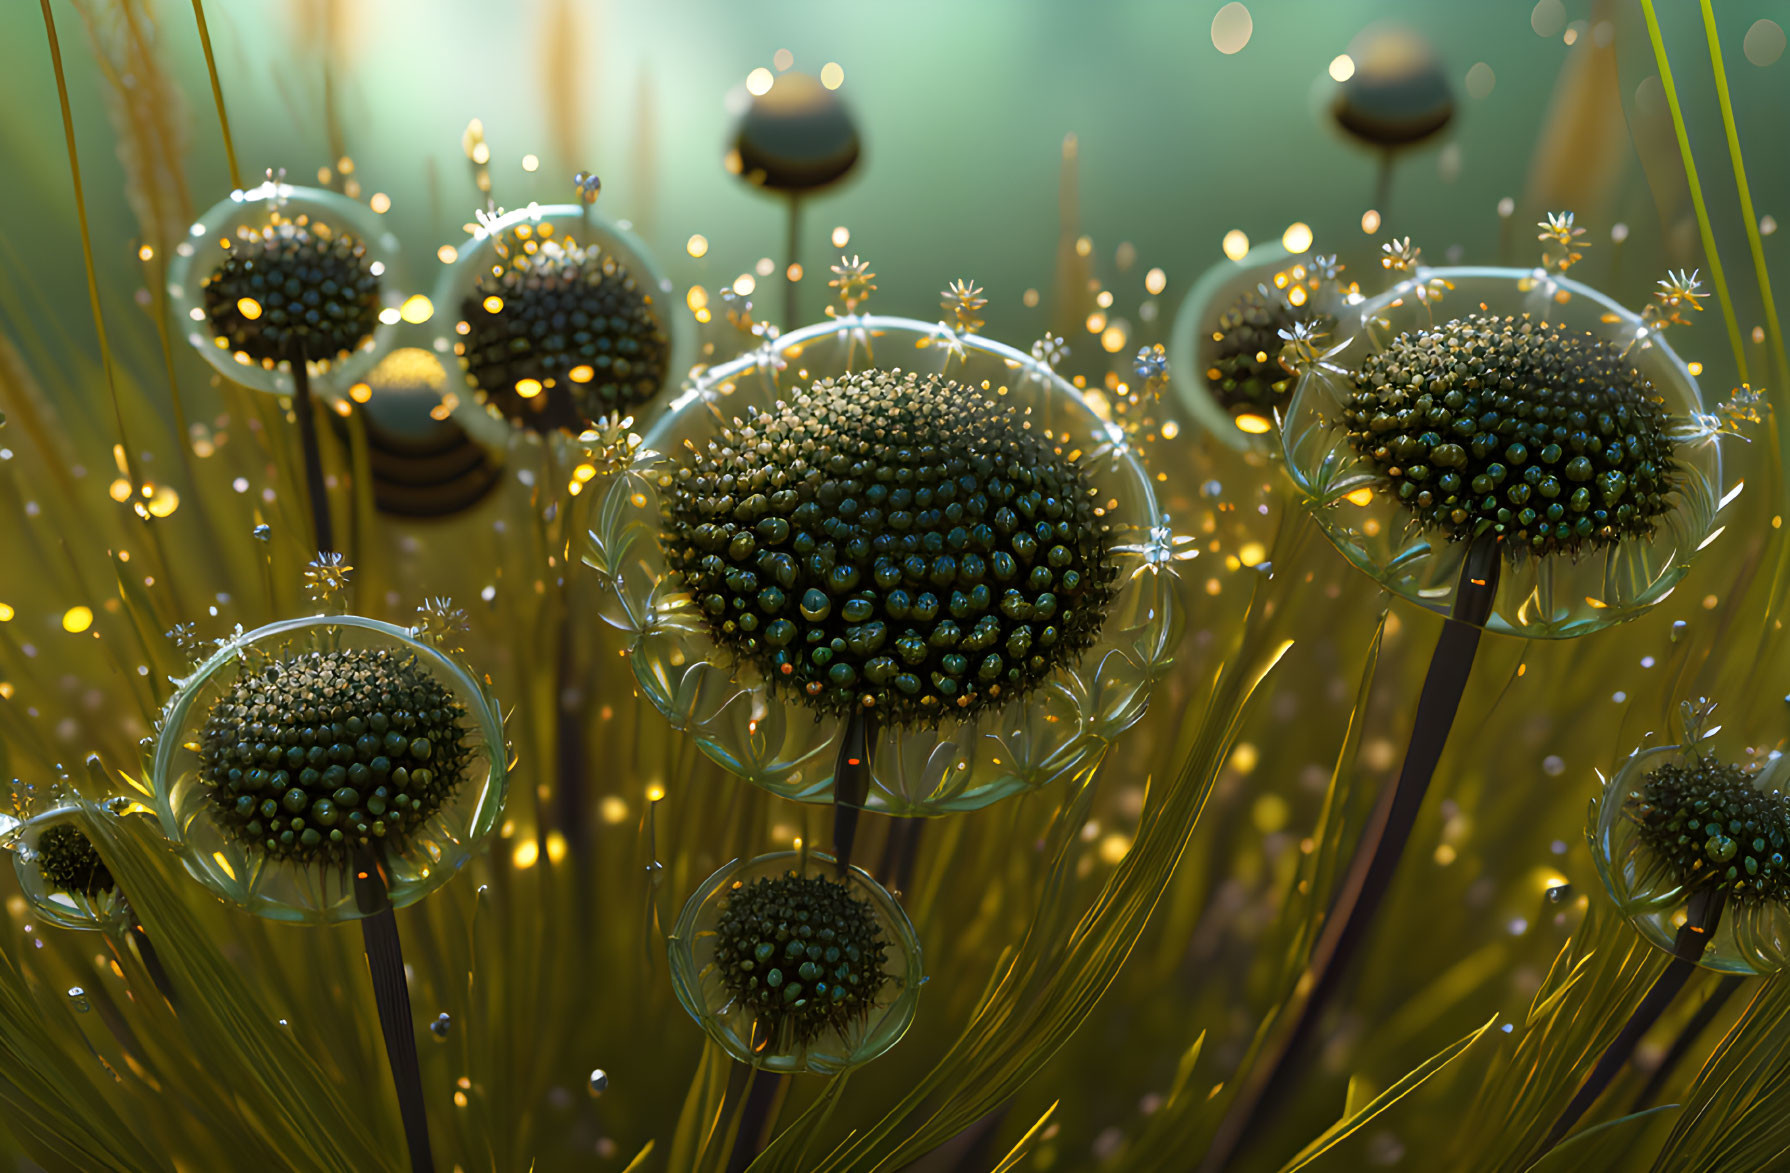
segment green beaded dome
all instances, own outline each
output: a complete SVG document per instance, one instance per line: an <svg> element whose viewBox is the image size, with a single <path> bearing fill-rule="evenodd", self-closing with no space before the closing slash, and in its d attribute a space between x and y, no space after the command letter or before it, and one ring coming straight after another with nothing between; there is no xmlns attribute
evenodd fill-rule
<svg viewBox="0 0 1790 1173"><path fill-rule="evenodd" d="M626 412L651 398L665 384L670 361L670 339L648 293L633 273L611 253L567 242L547 241L502 263L501 269L481 275L459 309L467 330L457 348L470 381L505 417L536 430L578 430L614 411Z"/></svg>
<svg viewBox="0 0 1790 1173"><path fill-rule="evenodd" d="M690 449L663 482L666 561L694 598L717 643L757 666L776 689L788 689L824 713L862 705L895 724L966 714L1022 697L1094 641L1115 588L1109 533L1086 475L996 390L895 371L871 370L818 381L747 421L736 421L701 450Z"/></svg>
<svg viewBox="0 0 1790 1173"><path fill-rule="evenodd" d="M1627 800L1626 813L1638 825L1638 837L1659 866L1667 868L1680 886L1688 890L1717 886L1728 887L1730 898L1741 903L1790 902L1790 801L1781 792L1756 789L1750 772L1705 755L1688 764L1668 764L1650 771Z"/></svg>
<svg viewBox="0 0 1790 1173"><path fill-rule="evenodd" d="M293 359L295 351L310 361L332 360L361 346L378 324L380 282L362 242L350 234L326 232L288 221L253 230L240 230L222 265L203 282L203 302L209 325L231 350L266 366Z"/></svg>
<svg viewBox="0 0 1790 1173"><path fill-rule="evenodd" d="M1221 406L1230 411L1249 409L1270 410L1283 402L1293 382L1293 374L1279 361L1284 342L1279 333L1301 322L1321 320L1328 316L1294 308L1285 299L1264 289L1246 291L1219 317L1212 334L1205 380Z"/></svg>
<svg viewBox="0 0 1790 1173"><path fill-rule="evenodd" d="M52 888L94 899L115 888L115 880L88 837L78 827L65 823L59 823L39 833L35 846L35 862L45 882Z"/></svg>
<svg viewBox="0 0 1790 1173"><path fill-rule="evenodd" d="M276 859L346 863L359 844L383 842L397 846L462 784L470 758L464 709L447 687L411 658L382 649L306 653L243 674L211 708L200 741L198 774L225 830Z"/></svg>
<svg viewBox="0 0 1790 1173"><path fill-rule="evenodd" d="M1650 535L1664 512L1677 472L1667 413L1649 381L1608 342L1530 318L1475 313L1436 327L1405 332L1363 362L1343 414L1350 442L1385 478L1422 526L1464 541L1489 531L1505 539L1513 552L1575 554Z"/></svg>
<svg viewBox="0 0 1790 1173"><path fill-rule="evenodd" d="M884 972L887 947L869 903L852 895L847 884L821 876L798 876L792 872L780 878L763 877L735 887L722 905L716 930L715 962L727 992L754 1015L762 1032L774 1036L787 1027L799 1046L867 1017L888 979Z"/></svg>

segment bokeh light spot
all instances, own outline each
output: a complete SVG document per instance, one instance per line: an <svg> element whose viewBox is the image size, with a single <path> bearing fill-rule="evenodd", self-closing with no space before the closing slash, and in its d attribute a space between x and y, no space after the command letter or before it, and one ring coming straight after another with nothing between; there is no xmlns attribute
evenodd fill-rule
<svg viewBox="0 0 1790 1173"><path fill-rule="evenodd" d="M1749 28L1743 40L1743 52L1750 63L1759 67L1766 67L1776 62L1785 53L1787 37L1784 29L1772 19L1760 19Z"/></svg>
<svg viewBox="0 0 1790 1173"><path fill-rule="evenodd" d="M1222 54L1231 55L1238 53L1249 43L1253 30L1253 20L1246 5L1233 1L1222 6L1214 17L1211 28L1211 37L1214 45Z"/></svg>

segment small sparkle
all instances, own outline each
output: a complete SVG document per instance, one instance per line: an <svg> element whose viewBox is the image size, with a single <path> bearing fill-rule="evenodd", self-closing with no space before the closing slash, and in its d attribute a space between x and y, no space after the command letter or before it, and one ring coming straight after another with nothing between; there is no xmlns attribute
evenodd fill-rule
<svg viewBox="0 0 1790 1173"><path fill-rule="evenodd" d="M954 316L957 329L962 332L973 333L981 328L985 321L978 313L988 302L982 295L983 289L972 281L960 279L953 282L942 294L941 307Z"/></svg>
<svg viewBox="0 0 1790 1173"><path fill-rule="evenodd" d="M325 604L346 588L353 568L340 552L322 551L310 562L304 573L307 592L312 602L320 605Z"/></svg>
<svg viewBox="0 0 1790 1173"><path fill-rule="evenodd" d="M1543 266L1562 273L1583 258L1582 247L1589 247L1578 240L1586 230L1574 225L1574 215L1570 210L1557 213L1548 213L1545 220L1536 225L1542 230L1537 239L1545 243Z"/></svg>
<svg viewBox="0 0 1790 1173"><path fill-rule="evenodd" d="M417 607L417 620L411 631L418 637L450 654L464 650L459 639L469 628L469 621L465 611L455 606L450 598L443 596L432 596Z"/></svg>
<svg viewBox="0 0 1790 1173"><path fill-rule="evenodd" d="M875 274L859 256L854 255L849 260L842 256L839 262L830 267L835 276L827 284L836 291L843 310L847 314L855 313L858 307L878 288L874 283ZM834 311L829 306L829 314Z"/></svg>

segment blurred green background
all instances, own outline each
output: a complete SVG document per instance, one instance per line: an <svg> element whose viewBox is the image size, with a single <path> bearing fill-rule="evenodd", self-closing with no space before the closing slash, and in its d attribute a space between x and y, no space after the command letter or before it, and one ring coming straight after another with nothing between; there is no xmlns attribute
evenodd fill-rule
<svg viewBox="0 0 1790 1173"><path fill-rule="evenodd" d="M365 2L213 0L207 9L245 179L277 166L302 183L334 159L328 104L364 197L386 192L421 289L434 280L436 245L457 239L477 200L459 138L471 118L484 122L496 199L508 206L570 198L569 173L591 167L604 177L603 211L635 221L678 283L725 284L782 249L783 209L722 170L727 131L750 71L787 49L801 71L837 62L867 145L864 163L844 187L811 200L804 239L806 318L820 312L831 228L842 224L879 274L878 309L930 316L946 281L969 276L989 290L988 332L1023 345L1044 327L1057 248L1062 140L1079 142L1079 223L1124 303L1154 265L1169 275L1157 328L1233 228L1266 241L1297 219L1312 225L1318 250L1371 259L1360 218L1372 199L1376 159L1330 124L1328 65L1374 23L1403 22L1435 45L1459 106L1451 128L1400 160L1380 236L1412 234L1431 261L1533 260L1532 223L1546 207L1573 207L1595 247L1580 273L1636 303L1662 266L1702 263L1637 3L1581 0L1253 0L1247 44L1229 55L1214 46L1220 0L1096 4L1066 0L781 3L413 0ZM81 277L54 86L39 5L18 0L0 9L0 149L10 166L0 198L7 258L39 284L42 304L77 304ZM121 302L141 280L119 164L77 8L56 0L107 290ZM1790 61L1751 65L1742 44L1757 20L1790 15L1781 0L1722 0L1718 7L1761 214L1781 204L1790 86ZM229 186L190 6L169 1L158 6L159 48L183 80L192 202L201 209ZM1699 152L1723 155L1695 5L1661 5ZM1683 342L1694 357L1720 361L1720 328L1709 323ZM1709 182L1713 219L1736 224L1731 185ZM1113 274L1117 246L1131 243L1138 262ZM684 251L695 232L711 241L700 263ZM1632 230L1621 249L1609 247L1614 223ZM1518 208L1503 226L1496 205L1508 195ZM760 312L780 301L761 279ZM1042 290L1040 308L1021 304L1026 288ZM1768 55L1769 30L1745 46Z"/></svg>

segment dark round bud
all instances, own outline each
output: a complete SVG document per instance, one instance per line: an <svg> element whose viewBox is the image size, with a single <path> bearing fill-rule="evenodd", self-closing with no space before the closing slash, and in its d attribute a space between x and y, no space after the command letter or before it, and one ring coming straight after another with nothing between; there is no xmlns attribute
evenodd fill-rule
<svg viewBox="0 0 1790 1173"><path fill-rule="evenodd" d="M445 517L473 507L502 479L502 452L473 441L456 417L441 411L448 380L442 364L430 351L406 346L388 353L364 378L366 400L353 415L365 434L373 504L383 513L409 517ZM351 443L351 421L333 412L327 414L344 446Z"/></svg>
<svg viewBox="0 0 1790 1173"><path fill-rule="evenodd" d="M36 846L36 864L45 882L53 889L94 899L115 888L114 879L89 839L79 828L67 823L60 823L46 829L38 836Z"/></svg>
<svg viewBox="0 0 1790 1173"><path fill-rule="evenodd" d="M755 665L772 684L829 713L870 703L888 721L934 720L1022 697L1060 665L1072 662L1096 638L1114 589L1109 527L1095 512L1094 489L1079 466L1066 458L994 389L875 369L817 382L693 451L662 479L665 554L721 645ZM967 669L995 650L1005 653L987 675Z"/></svg>
<svg viewBox="0 0 1790 1173"><path fill-rule="evenodd" d="M1425 529L1440 530L1454 540L1469 540L1487 531L1503 538L1510 555L1578 553L1648 536L1671 505L1668 499L1678 473L1668 415L1650 382L1606 341L1530 318L1475 313L1434 327L1406 332L1363 362L1342 415L1351 445L1387 479L1391 489Z"/></svg>
<svg viewBox="0 0 1790 1173"><path fill-rule="evenodd" d="M412 657L381 648L299 654L241 675L211 709L200 737L198 776L209 792L219 824L246 844L277 859L345 864L359 844L379 839L402 851L404 838L434 813L464 780L471 759L464 708L449 689ZM394 789L405 791L402 806L391 801ZM260 785L250 786L250 775L269 775Z"/></svg>
<svg viewBox="0 0 1790 1173"><path fill-rule="evenodd" d="M469 380L504 416L533 430L581 430L598 418L642 404L661 389L668 375L670 341L649 289L612 253L568 241L528 239L516 242L500 270L482 275L459 309L466 328L457 348Z"/></svg>
<svg viewBox="0 0 1790 1173"><path fill-rule="evenodd" d="M1628 799L1624 812L1637 824L1639 838L1657 866L1665 868L1677 884L1687 890L1727 888L1730 899L1743 905L1790 900L1790 801L1778 790L1758 790L1749 771L1705 755L1688 764L1668 764L1649 772Z"/></svg>
<svg viewBox="0 0 1790 1173"><path fill-rule="evenodd" d="M813 191L843 179L858 163L861 145L853 119L840 96L811 75L792 70L777 76L768 92L752 98L735 129L729 167L748 182L788 195Z"/></svg>
<svg viewBox="0 0 1790 1173"><path fill-rule="evenodd" d="M722 903L715 932L715 967L734 1002L752 1011L759 1032L774 1038L787 1027L797 1045L804 1045L825 1034L838 1032L869 1015L888 980L884 970L887 945L870 904L854 896L846 883L823 876L798 876L792 872L778 878L763 877L734 888Z"/></svg>
<svg viewBox="0 0 1790 1173"><path fill-rule="evenodd" d="M356 349L372 334L378 322L380 285L362 242L351 234L331 232L319 224L304 225L288 221L254 230L239 230L222 265L203 282L203 303L211 329L231 350L264 365L301 358L312 361L332 360Z"/></svg>
<svg viewBox="0 0 1790 1173"><path fill-rule="evenodd" d="M1385 26L1367 31L1350 47L1355 65L1354 73L1339 87L1331 112L1339 127L1365 144L1380 149L1394 149L1418 143L1443 130L1454 117L1455 103L1444 66L1432 46L1415 32L1398 26Z"/></svg>
<svg viewBox="0 0 1790 1173"><path fill-rule="evenodd" d="M1326 329L1334 320L1305 307L1295 308L1276 292L1260 288L1245 292L1222 313L1211 332L1206 379L1215 398L1226 411L1258 410L1269 411L1283 403L1294 378L1280 358L1285 341L1279 334L1302 322L1313 322Z"/></svg>

